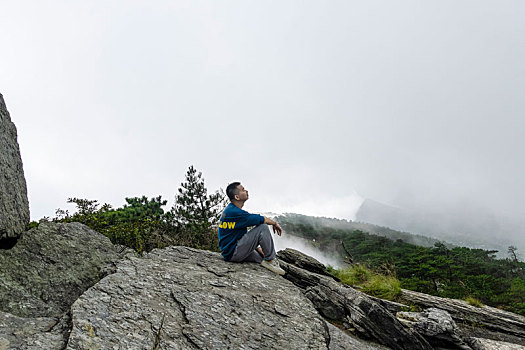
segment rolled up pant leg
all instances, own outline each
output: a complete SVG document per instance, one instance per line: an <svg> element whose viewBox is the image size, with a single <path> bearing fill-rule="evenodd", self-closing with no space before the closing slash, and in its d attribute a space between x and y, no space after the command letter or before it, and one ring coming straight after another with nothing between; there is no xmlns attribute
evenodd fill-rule
<svg viewBox="0 0 525 350"><path fill-rule="evenodd" d="M237 246L231 259L231 261L238 262L248 261L260 263L263 259L255 249L260 245L264 254L264 260L273 260L276 254L275 251L274 244L269 227L265 224L261 224L250 230L237 242Z"/></svg>

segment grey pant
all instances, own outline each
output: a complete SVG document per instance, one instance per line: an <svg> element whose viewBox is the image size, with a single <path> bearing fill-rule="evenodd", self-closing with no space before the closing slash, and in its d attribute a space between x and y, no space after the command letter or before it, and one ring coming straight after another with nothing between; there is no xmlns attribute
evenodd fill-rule
<svg viewBox="0 0 525 350"><path fill-rule="evenodd" d="M237 262L255 262L260 263L263 259L256 249L260 244L262 251L265 253L264 260L271 260L275 259L275 251L274 244L269 227L265 224L261 224L248 231L238 242L232 257L230 261Z"/></svg>

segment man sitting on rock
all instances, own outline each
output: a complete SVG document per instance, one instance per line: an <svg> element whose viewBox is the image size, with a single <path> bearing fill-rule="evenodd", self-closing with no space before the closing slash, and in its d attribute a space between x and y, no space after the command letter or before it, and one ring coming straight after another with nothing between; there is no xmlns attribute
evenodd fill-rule
<svg viewBox="0 0 525 350"><path fill-rule="evenodd" d="M220 218L220 223L218 231L219 243L219 247L224 260L235 262L255 262L259 263L264 267L280 275L284 275L285 271L281 269L275 257L276 255L273 241L268 225L272 225L274 233L282 235L282 230L277 222L269 218L256 214L251 214L241 208L249 197L248 192L239 182L233 182L227 186L226 193L231 202L224 210ZM256 226L248 232L247 227Z"/></svg>

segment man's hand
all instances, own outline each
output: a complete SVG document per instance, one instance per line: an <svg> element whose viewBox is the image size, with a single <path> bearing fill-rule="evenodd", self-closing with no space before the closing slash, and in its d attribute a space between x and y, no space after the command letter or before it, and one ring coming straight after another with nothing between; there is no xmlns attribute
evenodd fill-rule
<svg viewBox="0 0 525 350"><path fill-rule="evenodd" d="M282 233L282 229L279 224L275 221L269 218L265 217L265 219L264 223L270 225L272 225L273 231L273 232L278 234L280 237Z"/></svg>
<svg viewBox="0 0 525 350"><path fill-rule="evenodd" d="M276 221L274 225L273 226L272 224L274 233L277 233L280 237L282 233L282 228L280 226Z"/></svg>

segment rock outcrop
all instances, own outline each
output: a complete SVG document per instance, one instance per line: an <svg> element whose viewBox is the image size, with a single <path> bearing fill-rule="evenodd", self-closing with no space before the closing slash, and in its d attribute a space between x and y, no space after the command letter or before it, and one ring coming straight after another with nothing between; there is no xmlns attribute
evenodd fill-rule
<svg viewBox="0 0 525 350"><path fill-rule="evenodd" d="M478 307L472 306L462 300L443 298L407 290L402 291L401 301L408 305L416 305L424 309L433 308L438 308L448 312L459 328L463 333L473 337L477 337L491 339L497 341L516 343L525 347L525 317L509 312L488 306Z"/></svg>
<svg viewBox="0 0 525 350"><path fill-rule="evenodd" d="M391 349L385 346L370 342L367 342L361 339L352 336L346 332L329 323L327 323L330 334L330 339L329 350L387 350Z"/></svg>
<svg viewBox="0 0 525 350"><path fill-rule="evenodd" d="M64 314L61 318L49 317L24 318L0 311L0 350L14 349L19 350L23 350L64 349L67 343L70 329L70 318L68 314Z"/></svg>
<svg viewBox="0 0 525 350"><path fill-rule="evenodd" d="M7 238L16 238L24 231L29 221L29 208L26 184L19 147L17 140L17 133L15 125L12 123L2 95L0 93L0 240Z"/></svg>
<svg viewBox="0 0 525 350"><path fill-rule="evenodd" d="M72 306L73 328L67 349L112 348L140 349L327 349L330 341L329 332L325 322L301 292L288 281L266 270L257 264L243 264L225 263L219 254L182 247L170 247L163 250L155 250L141 259L130 257L117 263L117 272L105 278L81 296Z"/></svg>
<svg viewBox="0 0 525 350"><path fill-rule="evenodd" d="M64 313L69 311L71 304L86 290L108 274L115 271L114 262L121 258L116 248L108 238L82 224L76 223L63 224L51 223L41 223L38 227L25 232L19 239L15 247L9 250L0 250L0 310L21 317L59 317Z"/></svg>
<svg viewBox="0 0 525 350"><path fill-rule="evenodd" d="M39 227L23 234L13 249L0 252L0 350L73 349L321 349L337 350L438 349L513 350L524 348L519 342L488 339L457 326L449 313L445 301L441 301L443 308L427 309L420 313L397 312L408 306L369 297L355 289L342 285L328 274L315 259L293 250L279 251L286 274L283 278L253 263L236 264L224 262L219 254L185 247L171 247L155 250L141 257L113 246L106 237L78 223L69 224L41 223ZM511 327L520 329L520 320L518 315ZM504 324L504 320L492 320L496 324Z"/></svg>
<svg viewBox="0 0 525 350"><path fill-rule="evenodd" d="M413 329L420 334L427 338L430 344L434 346L456 348L466 350L470 350L471 348L465 341L461 332L448 312L437 308L430 308L422 312L397 312L397 318L409 327Z"/></svg>
<svg viewBox="0 0 525 350"><path fill-rule="evenodd" d="M290 248L278 253L279 257L288 263L280 263L287 272L285 277L301 288L313 303L319 312L328 319L339 321L345 329L366 337L371 337L393 349L398 349L397 344L390 344L400 337L392 332L399 327L385 313L397 316L398 320L404 324L408 333L412 332L417 334L416 339L422 336L431 348L442 349L503 350L525 349L525 337L521 334L525 325L525 317L512 313L486 306L479 308L469 305L465 301L436 297L403 289L401 302L394 302L367 296L352 288L335 284L323 274L319 274L319 264L311 261L314 259ZM415 306L426 310L419 313L403 312ZM403 339L401 349L409 349L411 345ZM388 339L384 339L385 334L389 334L393 338L388 345Z"/></svg>
<svg viewBox="0 0 525 350"><path fill-rule="evenodd" d="M363 293L352 288L343 286L332 278L318 273L319 269L318 262L312 266L313 272L308 271L313 259L298 251L290 249L278 253L279 258L285 261L280 264L286 272L285 277L303 290L306 297L311 300L316 309L327 319L342 323L347 330L351 329L362 337L374 339L380 343L393 349L405 350L414 349L433 349L421 335L406 328L386 309Z"/></svg>

